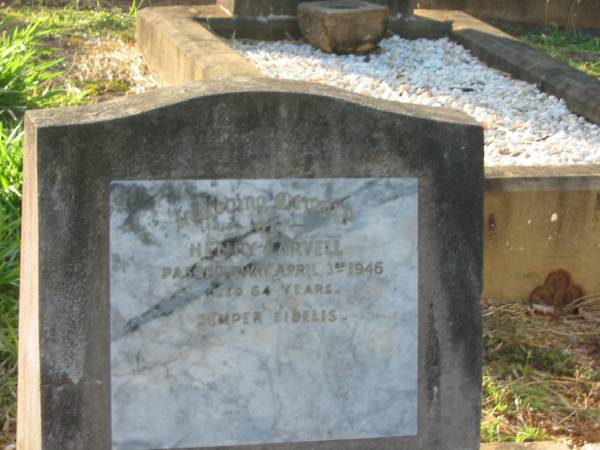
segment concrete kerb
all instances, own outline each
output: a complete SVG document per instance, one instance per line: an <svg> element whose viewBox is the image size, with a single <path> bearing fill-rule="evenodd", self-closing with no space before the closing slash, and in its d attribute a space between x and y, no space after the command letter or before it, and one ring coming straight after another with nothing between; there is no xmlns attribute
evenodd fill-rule
<svg viewBox="0 0 600 450"><path fill-rule="evenodd" d="M484 252L484 289L483 298L501 302L526 299L531 289L543 283L548 272L561 268L568 270L576 282L588 293L600 292L600 282L596 268L600 262L600 166L578 166L576 167L486 168ZM213 6L145 8L138 16L137 39L148 64L161 80L169 84L177 84L199 80L231 79L242 76L261 77L260 73L223 39L200 25L194 18L200 16L227 19L227 13ZM596 117L600 123L600 94L591 96L594 86L583 99L579 91L585 83L567 67L531 50L542 63L520 64L518 54L523 44L493 27L460 12L417 10L414 18L398 22L394 31L412 38L428 29L431 37L440 37L446 34L467 46L491 66L509 71L514 77L536 82L532 75L539 72L540 86L548 91L560 88L575 111L578 103L590 119ZM557 76L544 78L544 73L563 73L568 81Z"/></svg>
<svg viewBox="0 0 600 450"><path fill-rule="evenodd" d="M548 273L559 268L567 270L575 281L584 287L584 294L600 293L600 282L597 269L600 259L600 166L547 167L485 168L484 248L484 287L483 298L487 301L506 301L525 300L534 287L543 284Z"/></svg>
<svg viewBox="0 0 600 450"><path fill-rule="evenodd" d="M194 20L194 16L201 15L208 17L229 17L222 8L212 5L207 6L178 6L146 8L138 13L136 21L136 37L137 45L144 55L146 63L155 75L166 84L179 84L199 80L229 79L235 77L262 77L261 73L223 40Z"/></svg>

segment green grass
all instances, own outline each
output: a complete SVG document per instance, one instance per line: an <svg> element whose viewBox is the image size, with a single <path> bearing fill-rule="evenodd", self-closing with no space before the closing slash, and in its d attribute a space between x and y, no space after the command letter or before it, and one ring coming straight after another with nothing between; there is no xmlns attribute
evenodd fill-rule
<svg viewBox="0 0 600 450"><path fill-rule="evenodd" d="M522 37L529 44L553 57L558 59L584 72L594 76L600 78L600 37L576 33L569 33L561 31L557 29L550 29L540 32L528 33Z"/></svg>
<svg viewBox="0 0 600 450"><path fill-rule="evenodd" d="M82 58L81 48L90 48L90 40L103 37L119 38L126 42L133 42L135 31L135 13L141 0L134 0L128 12L118 8L91 10L82 10L71 7L61 8L34 7L7 8L0 13L0 29L11 34L16 27L21 28L27 25L34 24L39 33L43 34L45 46L59 48L58 54L65 60L58 65L68 67L73 60L75 54ZM102 67L97 67L98 74L91 74L90 79L70 78L71 92L80 92L79 97L85 97L87 102L93 102L117 94L125 92L130 88L127 84L118 80L98 80L93 78L101 72ZM62 104L72 104L81 103L84 98L63 99ZM52 86L59 85L61 80L56 79ZM41 105L45 107L52 105Z"/></svg>
<svg viewBox="0 0 600 450"><path fill-rule="evenodd" d="M527 375L532 371L539 370L557 376L574 376L576 371L573 357L558 350L526 347L517 343L505 345L492 353L486 354L485 360L487 364L504 367L506 372L515 372L521 375Z"/></svg>
<svg viewBox="0 0 600 450"><path fill-rule="evenodd" d="M30 7L8 8L0 14L0 22L4 18L4 24L0 26L0 30L33 23L37 23L39 28L50 32L50 36L59 39L65 39L71 44L75 45L84 37L97 37L107 34L119 36L129 40L134 40L135 22L135 6L131 6L132 13L125 12L118 8L93 10L77 9L70 7L64 8Z"/></svg>
<svg viewBox="0 0 600 450"><path fill-rule="evenodd" d="M14 442L16 405L17 343L21 196L23 177L23 119L26 109L32 109L86 103L95 100L100 94L113 95L128 89L127 84L117 81L109 82L86 80L82 83L83 94L69 93L62 88L64 59L70 48L76 48L86 40L106 35L117 36L126 40L132 40L134 35L134 13L140 3L133 3L129 13L119 9L79 10L73 8L15 7L1 8L0 13L0 431L0 449Z"/></svg>
<svg viewBox="0 0 600 450"><path fill-rule="evenodd" d="M548 392L536 392L534 396L534 390L528 390L520 389L526 385L526 381L511 382L487 373L483 379L483 394L484 398L482 420L480 428L481 440L485 442L527 442L552 439L551 437L535 419L534 413L548 401Z"/></svg>
<svg viewBox="0 0 600 450"><path fill-rule="evenodd" d="M556 27L547 27L539 29L526 29L522 27L508 26L501 26L508 32L518 37L536 49L572 66L581 71L596 77L600 79L600 36L594 36L589 34L573 31L563 31Z"/></svg>

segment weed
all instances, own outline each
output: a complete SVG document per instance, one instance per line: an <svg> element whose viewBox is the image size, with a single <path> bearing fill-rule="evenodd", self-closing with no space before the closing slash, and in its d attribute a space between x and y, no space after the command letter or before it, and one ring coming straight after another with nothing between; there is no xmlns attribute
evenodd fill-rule
<svg viewBox="0 0 600 450"><path fill-rule="evenodd" d="M16 387L18 294L19 279L20 213L20 196L22 180L22 123L18 123L12 130L7 129L0 123L0 305L0 415L3 421L0 425L3 430L14 432L16 408ZM0 438L0 446L10 443Z"/></svg>
<svg viewBox="0 0 600 450"><path fill-rule="evenodd" d="M503 341L497 337L493 341L495 352L486 354L486 363L492 364L496 363L500 363L511 370L518 366L521 372L520 375L526 375L531 369L536 370L542 370L557 376L574 376L575 370L572 356L564 353L560 350L552 349L544 349L527 347L518 342Z"/></svg>
<svg viewBox="0 0 600 450"><path fill-rule="evenodd" d="M523 37L524 40L539 50L543 51L551 56L569 64L579 70L600 78L600 37L573 32L564 32L556 28L549 28L542 31L526 33Z"/></svg>
<svg viewBox="0 0 600 450"><path fill-rule="evenodd" d="M534 408L528 398L519 396L514 388L514 384L494 377L488 374L483 376L483 391L484 401L482 407L481 438L483 442L501 442L505 441L526 442L533 440L542 440L548 438L547 433L533 422L527 424L530 413Z"/></svg>
<svg viewBox="0 0 600 450"><path fill-rule="evenodd" d="M26 109L40 108L53 105L55 97L59 94L58 90L50 89L47 83L58 75L55 67L62 61L58 59L49 59L52 54L51 50L40 45L41 40L49 33L38 28L37 23L24 28L16 27L11 34L5 32L0 37L0 121L6 124L19 120Z"/></svg>
<svg viewBox="0 0 600 450"><path fill-rule="evenodd" d="M0 159L1 163L0 170L0 199L13 205L18 204L21 195L22 177L22 149L23 127L21 121L11 130L6 130L4 125L0 124ZM17 211L8 210L10 211L4 211L4 215L17 213Z"/></svg>
<svg viewBox="0 0 600 450"><path fill-rule="evenodd" d="M595 346L599 340L596 322L573 315L561 320L532 316L524 305L514 304L497 307L489 306L485 314L484 327L485 363L484 368L481 437L483 441L498 441L513 440L517 442L535 441L568 436L574 442L584 442L597 436L600 413L600 384L597 378L599 362Z"/></svg>
<svg viewBox="0 0 600 450"><path fill-rule="evenodd" d="M482 442L501 442L512 441L511 437L506 435L502 433L502 428L503 424L501 419L497 417L494 417L487 420L482 420L480 428L480 434Z"/></svg>
<svg viewBox="0 0 600 450"><path fill-rule="evenodd" d="M132 0L131 6L130 7L128 13L129 16L135 16L144 3L144 0Z"/></svg>
<svg viewBox="0 0 600 450"><path fill-rule="evenodd" d="M547 441L550 437L546 432L536 427L524 426L523 429L519 430L515 438L515 443L521 443L537 441Z"/></svg>
<svg viewBox="0 0 600 450"><path fill-rule="evenodd" d="M46 8L40 7L36 8L26 7L8 9L4 14L9 15L9 22L32 23L37 23L40 29L49 31L49 36L59 39L72 39L76 37L88 37L95 38L105 35L115 35L131 41L134 37L134 28L135 20L134 13L138 10L133 6L142 4L133 2L132 7L132 14L126 13L117 8L110 9L82 10L71 8Z"/></svg>
<svg viewBox="0 0 600 450"><path fill-rule="evenodd" d="M6 130L0 122L0 268L0 358L11 366L16 364L17 346L17 301L19 281L20 212L21 189L22 183L22 148L23 138L22 121L11 130Z"/></svg>

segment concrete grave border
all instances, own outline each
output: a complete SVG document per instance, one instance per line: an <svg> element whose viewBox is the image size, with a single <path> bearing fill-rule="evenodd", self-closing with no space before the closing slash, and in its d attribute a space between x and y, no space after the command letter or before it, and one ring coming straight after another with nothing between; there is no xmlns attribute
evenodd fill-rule
<svg viewBox="0 0 600 450"><path fill-rule="evenodd" d="M478 58L489 66L511 74L515 78L535 84L542 91L563 99L573 112L583 116L593 123L600 124L600 80L577 70L532 48L526 44L502 31L461 11L426 10L421 9L414 12L419 17L440 22L448 22L452 24L452 30L449 37L471 51Z"/></svg>

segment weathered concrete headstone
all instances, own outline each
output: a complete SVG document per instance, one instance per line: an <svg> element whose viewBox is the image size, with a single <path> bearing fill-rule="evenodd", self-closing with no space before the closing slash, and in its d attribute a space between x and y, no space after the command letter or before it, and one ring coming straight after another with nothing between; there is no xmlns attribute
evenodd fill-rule
<svg viewBox="0 0 600 450"><path fill-rule="evenodd" d="M27 114L19 375L18 450L134 450L230 448L317 449L475 449L479 442L481 339L480 315L483 175L482 129L462 113L379 101L312 84L253 79L178 87L91 107L38 111Z"/></svg>

